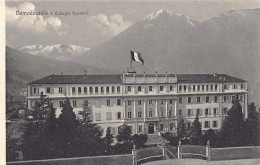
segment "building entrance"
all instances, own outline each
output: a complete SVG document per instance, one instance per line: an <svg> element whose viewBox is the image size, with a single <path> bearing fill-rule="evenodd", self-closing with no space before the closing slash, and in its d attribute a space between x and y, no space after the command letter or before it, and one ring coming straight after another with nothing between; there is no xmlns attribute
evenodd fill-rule
<svg viewBox="0 0 260 165"><path fill-rule="evenodd" d="M148 134L154 134L154 123L149 123L148 128Z"/></svg>

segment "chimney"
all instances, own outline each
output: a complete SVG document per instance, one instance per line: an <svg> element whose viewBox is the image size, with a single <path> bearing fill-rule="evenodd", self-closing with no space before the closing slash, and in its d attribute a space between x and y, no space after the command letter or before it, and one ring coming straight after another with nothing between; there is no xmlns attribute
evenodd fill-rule
<svg viewBox="0 0 260 165"><path fill-rule="evenodd" d="M217 77L218 76L216 72L214 72L213 76L214 74L214 77Z"/></svg>

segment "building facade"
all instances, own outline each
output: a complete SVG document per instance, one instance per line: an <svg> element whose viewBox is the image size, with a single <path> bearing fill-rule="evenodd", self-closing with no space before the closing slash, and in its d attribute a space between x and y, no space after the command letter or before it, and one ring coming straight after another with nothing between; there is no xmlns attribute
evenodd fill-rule
<svg viewBox="0 0 260 165"><path fill-rule="evenodd" d="M76 114L82 109L83 104L87 104L92 110L92 114L93 122L98 124L105 130L109 127L115 136L118 132L118 128L124 123L131 127L133 134L143 133L154 134L160 132L176 132L178 120L183 117L189 128L197 114L202 126L202 130L215 129L220 129L222 122L232 105L232 99L238 94L243 110L244 116L247 119L247 92L247 81L223 74L180 74L176 75L170 74L143 74L127 73L119 75L51 75L32 82L28 84L28 108L32 109L34 105L34 101L38 99L41 93L48 96L52 101L55 108L57 109L56 114L60 114L63 102L66 97L70 99L73 108Z"/></svg>

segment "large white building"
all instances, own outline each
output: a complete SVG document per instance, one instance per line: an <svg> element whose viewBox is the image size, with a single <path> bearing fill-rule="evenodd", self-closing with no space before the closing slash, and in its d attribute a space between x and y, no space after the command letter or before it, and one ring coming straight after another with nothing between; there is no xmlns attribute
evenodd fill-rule
<svg viewBox="0 0 260 165"><path fill-rule="evenodd" d="M158 132L172 131L176 132L177 121L183 116L189 128L197 113L202 126L202 130L215 129L220 129L223 120L228 110L232 105L232 98L238 95L243 109L244 117L247 118L247 81L223 74L180 74L176 75L172 74L144 74L126 73L119 75L51 75L29 83L28 88L28 109L33 108L35 100L39 98L40 94L48 95L57 110L57 115L59 115L64 99L69 98L76 114L81 109L86 102L92 109L93 122L99 124L105 131L107 127L111 127L112 133L116 135L118 131L118 127L125 123L132 128L132 133L145 133L154 134Z"/></svg>

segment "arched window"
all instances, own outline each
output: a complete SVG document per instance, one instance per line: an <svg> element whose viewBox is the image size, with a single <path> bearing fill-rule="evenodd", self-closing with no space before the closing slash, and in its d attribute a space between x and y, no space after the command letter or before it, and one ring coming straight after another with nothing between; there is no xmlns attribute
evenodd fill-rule
<svg viewBox="0 0 260 165"><path fill-rule="evenodd" d="M72 87L72 94L75 95L75 87Z"/></svg>
<svg viewBox="0 0 260 165"><path fill-rule="evenodd" d="M109 93L109 87L106 87L106 93Z"/></svg>
<svg viewBox="0 0 260 165"><path fill-rule="evenodd" d="M188 85L188 90L190 93L191 89L191 85Z"/></svg>
<svg viewBox="0 0 260 165"><path fill-rule="evenodd" d="M193 85L193 91L194 93L196 89L196 85Z"/></svg>
<svg viewBox="0 0 260 165"><path fill-rule="evenodd" d="M117 89L117 93L120 93L120 86L118 86Z"/></svg>
<svg viewBox="0 0 260 165"><path fill-rule="evenodd" d="M104 88L102 86L101 88L101 92L103 95L104 91Z"/></svg>
<svg viewBox="0 0 260 165"><path fill-rule="evenodd" d="M84 94L87 94L87 87L84 87Z"/></svg>
<svg viewBox="0 0 260 165"><path fill-rule="evenodd" d="M115 87L113 85L112 87L112 93L116 92L115 91Z"/></svg>
<svg viewBox="0 0 260 165"><path fill-rule="evenodd" d="M81 94L81 87L78 87L78 94Z"/></svg>
<svg viewBox="0 0 260 165"><path fill-rule="evenodd" d="M93 88L91 86L89 89L90 94L93 94Z"/></svg>
<svg viewBox="0 0 260 165"><path fill-rule="evenodd" d="M95 87L95 92L97 95L98 91L98 87Z"/></svg>

